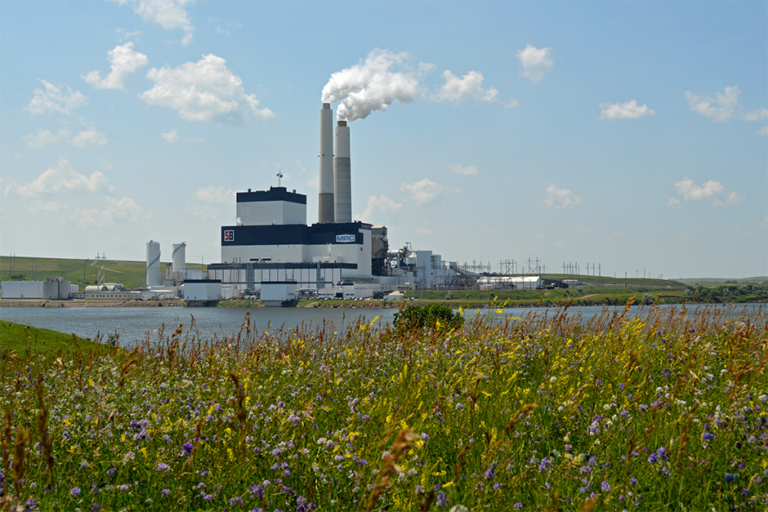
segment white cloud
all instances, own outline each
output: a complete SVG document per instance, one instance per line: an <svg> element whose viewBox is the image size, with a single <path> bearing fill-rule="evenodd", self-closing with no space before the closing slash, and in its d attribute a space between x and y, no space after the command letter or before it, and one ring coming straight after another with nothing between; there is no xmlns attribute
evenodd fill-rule
<svg viewBox="0 0 768 512"><path fill-rule="evenodd" d="M448 164L448 168L453 170L454 173L462 175L474 175L478 174L478 170L477 166L463 166L459 164Z"/></svg>
<svg viewBox="0 0 768 512"><path fill-rule="evenodd" d="M313 175L306 183L306 185L310 187L310 188L319 189L319 174L313 174Z"/></svg>
<svg viewBox="0 0 768 512"><path fill-rule="evenodd" d="M768 216L764 216L762 220L758 225L759 228L764 229L768 229Z"/></svg>
<svg viewBox="0 0 768 512"><path fill-rule="evenodd" d="M527 45L525 49L518 51L517 56L522 67L521 71L521 75L533 82L537 82L541 80L552 67L554 63L551 57L551 48L546 47L539 49L531 45Z"/></svg>
<svg viewBox="0 0 768 512"><path fill-rule="evenodd" d="M677 208L681 208L681 203L678 199L674 198L670 198L667 204L668 207Z"/></svg>
<svg viewBox="0 0 768 512"><path fill-rule="evenodd" d="M358 218L365 222L372 220L373 215L377 210L384 213L398 210L402 207L402 203L395 203L393 200L382 194L378 197L374 196L369 197L365 211Z"/></svg>
<svg viewBox="0 0 768 512"><path fill-rule="evenodd" d="M67 138L68 134L65 130L59 130L59 132L55 134L46 129L40 129L36 135L28 135L22 138L29 147L36 148L42 147Z"/></svg>
<svg viewBox="0 0 768 512"><path fill-rule="evenodd" d="M176 129L174 129L166 133L161 133L161 137L165 142L170 143L176 142L178 139L178 133Z"/></svg>
<svg viewBox="0 0 768 512"><path fill-rule="evenodd" d="M37 88L34 91L34 95L27 108L33 115L45 113L58 113L66 115L71 114L74 110L87 103L86 97L78 91L74 91L68 86L65 91L44 80L38 80L45 86L45 91Z"/></svg>
<svg viewBox="0 0 768 512"><path fill-rule="evenodd" d="M185 211L196 217L206 220L211 219L216 219L219 214L218 210L209 206L190 201L191 202L186 203L184 207ZM237 225L241 225L239 218L237 224Z"/></svg>
<svg viewBox="0 0 768 512"><path fill-rule="evenodd" d="M93 128L89 128L89 129L82 131L72 138L70 142L73 145L80 148L84 148L96 145L103 145L107 143L107 139L104 134L97 131Z"/></svg>
<svg viewBox="0 0 768 512"><path fill-rule="evenodd" d="M759 135L768 136L768 127L763 127L757 131L756 134Z"/></svg>
<svg viewBox="0 0 768 512"><path fill-rule="evenodd" d="M118 28L113 31L120 36L119 38L120 42L126 41L129 39L135 39L143 33L137 30L135 31L129 31L122 28Z"/></svg>
<svg viewBox="0 0 768 512"><path fill-rule="evenodd" d="M191 23L189 15L186 8L188 4L194 3L194 0L110 0L116 2L120 5L128 5L145 21L157 23L167 30L178 29L184 30L185 34L181 42L183 46L187 46L192 43L194 27Z"/></svg>
<svg viewBox="0 0 768 512"><path fill-rule="evenodd" d="M733 116L735 111L738 106L738 98L740 91L737 85L732 87L725 87L724 94L717 91L715 99L695 95L690 92L685 92L685 95L688 100L689 107L692 111L697 112L715 122L723 122L727 121Z"/></svg>
<svg viewBox="0 0 768 512"><path fill-rule="evenodd" d="M146 76L156 84L153 88L141 94L140 98L151 105L166 106L177 110L183 119L194 121L213 121L240 124L245 113L249 112L258 117L266 119L274 115L270 109L258 109L259 102L254 94L245 94L242 84L242 79L234 74L227 68L225 59L209 53L197 62L187 62L176 68L164 67L160 69L152 68Z"/></svg>
<svg viewBox="0 0 768 512"><path fill-rule="evenodd" d="M59 157L56 167L48 169L27 185L22 185L15 183L10 183L4 191L5 195L12 193L20 197L33 197L42 194L58 194L77 191L95 192L99 190L108 188L108 181L105 175L99 171L93 172L90 177L77 173L65 158Z"/></svg>
<svg viewBox="0 0 768 512"><path fill-rule="evenodd" d="M131 198L125 196L120 199L107 198L108 204L107 208L103 209L76 209L70 218L77 221L80 227L94 226L99 227L104 227L112 225L116 221L129 221L136 222L141 216L142 208Z"/></svg>
<svg viewBox="0 0 768 512"><path fill-rule="evenodd" d="M422 205L427 203L439 195L447 193L455 193L460 191L460 189L452 189L434 182L426 178L413 183L402 183L401 190L409 193L412 199L416 205Z"/></svg>
<svg viewBox="0 0 768 512"><path fill-rule="evenodd" d="M228 204L235 202L236 198L236 193L230 189L226 189L222 186L215 186L211 185L200 189L195 193L194 198L203 201Z"/></svg>
<svg viewBox="0 0 768 512"><path fill-rule="evenodd" d="M127 80L129 76L148 63L148 59L146 55L133 51L134 42L128 42L123 45L119 45L108 52L108 57L111 64L111 71L105 78L101 79L101 71L95 70L81 76L86 82L99 89L125 89Z"/></svg>
<svg viewBox="0 0 768 512"><path fill-rule="evenodd" d="M744 114L743 119L749 121L753 121L768 118L768 109L762 108L757 110Z"/></svg>
<svg viewBox="0 0 768 512"><path fill-rule="evenodd" d="M694 184L693 180L686 177L685 179L679 182L675 183L675 187L679 195L683 197L684 201L698 201L710 198L715 195L720 193L724 190L722 185L718 182L711 180L705 183L701 187Z"/></svg>
<svg viewBox="0 0 768 512"><path fill-rule="evenodd" d="M643 117L655 115L655 111L651 109L645 104L641 106L637 106L637 101L634 99L625 103L605 103L598 105L601 110L600 119L606 119L610 120L619 119L637 119Z"/></svg>
<svg viewBox="0 0 768 512"><path fill-rule="evenodd" d="M456 103L464 101L473 98L482 101L491 102L495 100L499 92L494 88L482 89L482 83L484 79L482 73L475 71L471 71L460 78L454 75L450 70L445 70L442 75L446 82L444 85L439 88L436 94L431 97L436 101L450 101Z"/></svg>
<svg viewBox="0 0 768 512"><path fill-rule="evenodd" d="M693 180L687 177L679 182L675 183L675 187L679 195L681 195L684 201L691 202L713 199L712 207L716 207L740 204L745 196L741 196L734 192L725 192L723 185L716 181L711 180L706 182L701 186L694 184Z"/></svg>
<svg viewBox="0 0 768 512"><path fill-rule="evenodd" d="M513 98L510 102L504 104L505 108L513 108L519 106L519 101Z"/></svg>
<svg viewBox="0 0 768 512"><path fill-rule="evenodd" d="M421 90L419 83L423 75L433 69L433 65L421 63L418 72L408 69L393 72L392 67L403 66L410 58L408 52L395 53L377 48L369 53L365 60L343 70L333 73L322 91L322 102L329 103L340 102L337 111L337 119L350 121L366 117L376 110L385 111L395 101L410 103Z"/></svg>
<svg viewBox="0 0 768 512"><path fill-rule="evenodd" d="M546 206L555 206L559 208L568 208L582 203L581 197L576 195L570 190L557 188L554 184L550 184L547 188L547 197L545 201Z"/></svg>
<svg viewBox="0 0 768 512"><path fill-rule="evenodd" d="M711 206L714 207L719 207L723 206L740 204L743 200L745 195L739 196L736 192L724 193L723 199L719 199L713 202Z"/></svg>

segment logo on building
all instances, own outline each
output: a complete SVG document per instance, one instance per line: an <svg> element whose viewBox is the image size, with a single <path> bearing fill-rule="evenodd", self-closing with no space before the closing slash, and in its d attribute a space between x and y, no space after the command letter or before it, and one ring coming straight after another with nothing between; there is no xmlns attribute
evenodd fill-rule
<svg viewBox="0 0 768 512"><path fill-rule="evenodd" d="M342 235L336 235L336 243L352 243L356 241L356 239L355 235L349 234L346 234Z"/></svg>
<svg viewBox="0 0 768 512"><path fill-rule="evenodd" d="M224 241L227 242L233 242L235 239L235 234L234 230L225 230L224 233Z"/></svg>

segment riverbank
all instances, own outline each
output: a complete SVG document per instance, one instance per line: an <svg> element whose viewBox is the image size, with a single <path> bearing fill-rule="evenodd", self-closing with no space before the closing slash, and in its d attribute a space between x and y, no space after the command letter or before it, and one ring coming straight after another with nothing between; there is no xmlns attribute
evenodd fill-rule
<svg viewBox="0 0 768 512"><path fill-rule="evenodd" d="M186 305L182 299L142 301L134 300L104 300L100 301L90 300L50 300L28 299L0 299L0 308L31 307L66 308L67 307L181 307Z"/></svg>

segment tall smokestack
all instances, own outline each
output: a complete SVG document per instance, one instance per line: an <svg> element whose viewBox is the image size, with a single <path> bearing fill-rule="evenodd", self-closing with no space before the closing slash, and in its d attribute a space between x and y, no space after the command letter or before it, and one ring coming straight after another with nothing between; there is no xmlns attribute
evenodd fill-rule
<svg viewBox="0 0 768 512"><path fill-rule="evenodd" d="M334 197L335 223L352 222L351 207L351 179L350 156L350 143L349 128L346 121L338 121L335 133L334 183Z"/></svg>
<svg viewBox="0 0 768 512"><path fill-rule="evenodd" d="M319 200L318 223L333 223L335 218L334 215L334 174L333 151L333 120L332 111L329 103L324 103L320 112L320 133L319 178Z"/></svg>

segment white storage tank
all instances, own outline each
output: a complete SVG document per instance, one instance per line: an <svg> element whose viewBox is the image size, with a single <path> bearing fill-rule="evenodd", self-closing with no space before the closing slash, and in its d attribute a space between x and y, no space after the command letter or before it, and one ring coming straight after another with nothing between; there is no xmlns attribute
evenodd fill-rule
<svg viewBox="0 0 768 512"><path fill-rule="evenodd" d="M183 242L179 244L173 244L172 258L173 264L173 272L183 273L185 270L185 254L186 244L187 243Z"/></svg>
<svg viewBox="0 0 768 512"><path fill-rule="evenodd" d="M148 287L157 287L163 284L160 266L160 258L161 254L160 247L160 243L150 240L147 244L147 278L146 283Z"/></svg>

